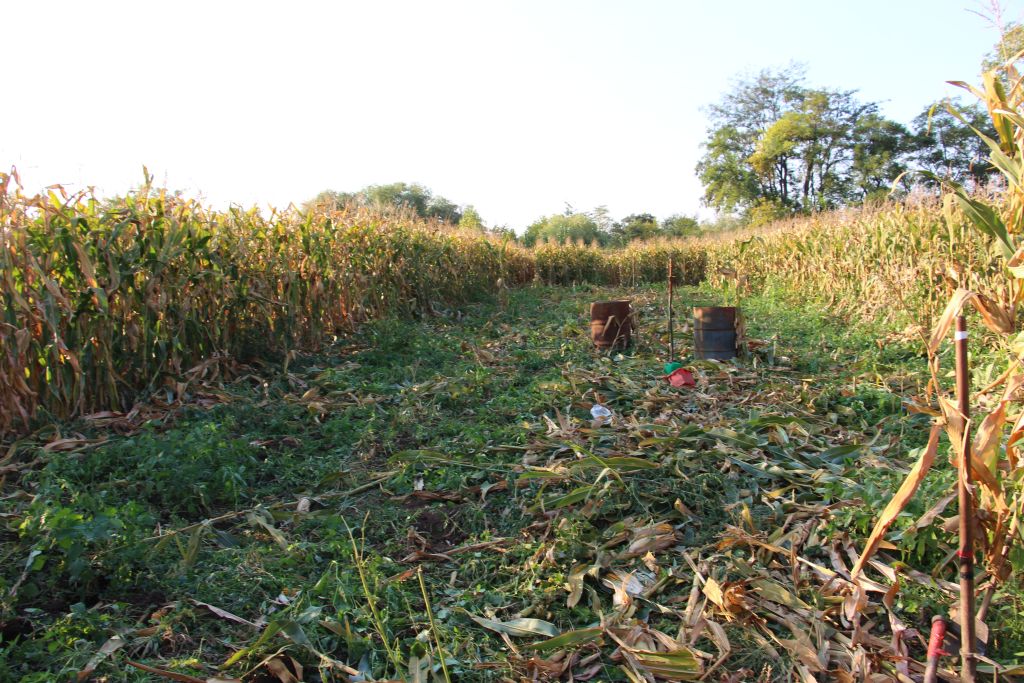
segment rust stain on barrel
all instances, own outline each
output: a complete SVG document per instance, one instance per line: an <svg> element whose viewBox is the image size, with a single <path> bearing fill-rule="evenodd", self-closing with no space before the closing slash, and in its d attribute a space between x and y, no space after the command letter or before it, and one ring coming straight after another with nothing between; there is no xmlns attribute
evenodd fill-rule
<svg viewBox="0 0 1024 683"><path fill-rule="evenodd" d="M598 348L624 348L630 344L632 328L631 303L628 299L612 301L592 302L591 307L591 334L593 342Z"/></svg>

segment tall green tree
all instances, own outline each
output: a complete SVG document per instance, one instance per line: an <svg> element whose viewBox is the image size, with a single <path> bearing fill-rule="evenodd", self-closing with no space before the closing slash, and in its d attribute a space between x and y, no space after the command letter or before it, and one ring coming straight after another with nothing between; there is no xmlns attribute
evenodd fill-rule
<svg viewBox="0 0 1024 683"><path fill-rule="evenodd" d="M852 162L850 168L850 181L854 198L864 201L883 198L891 192L894 180L907 170L909 161L917 148L915 138L905 126L871 112L857 121L853 134L852 151Z"/></svg>
<svg viewBox="0 0 1024 683"><path fill-rule="evenodd" d="M661 222L660 233L666 237L691 237L698 236L704 231L698 219L690 216L678 214L675 214L666 218Z"/></svg>
<svg viewBox="0 0 1024 683"><path fill-rule="evenodd" d="M334 209L339 209L350 203L358 203L360 198L358 193L341 192L330 190L326 190L319 193L312 199L303 204L304 208L308 210L315 207Z"/></svg>
<svg viewBox="0 0 1024 683"><path fill-rule="evenodd" d="M632 214L613 224L611 231L613 240L618 243L625 244L638 239L649 239L659 235L660 231L657 219L651 214L646 213Z"/></svg>
<svg viewBox="0 0 1024 683"><path fill-rule="evenodd" d="M739 211L763 221L788 213L826 210L864 199L900 175L908 151L906 130L881 116L875 103L859 101L854 91L805 88L802 69L791 67L777 71L765 70L753 77L738 81L719 103L710 108L711 125L697 171L705 187L704 203L722 212Z"/></svg>
<svg viewBox="0 0 1024 683"><path fill-rule="evenodd" d="M461 212L456 204L439 195L434 195L430 189L418 184L409 184L402 182L397 182L384 185L370 185L362 191L367 204L382 206L404 206L413 210L423 218L435 218L453 223L458 223L461 217Z"/></svg>
<svg viewBox="0 0 1024 683"><path fill-rule="evenodd" d="M912 121L913 145L912 159L915 167L929 172L940 178L950 179L959 183L968 185L982 183L996 171L988 161L989 149L982 139L977 136L972 129L976 129L993 139L997 137L987 110L976 104L954 100L936 102L926 108ZM951 112L949 108L953 109L959 116Z"/></svg>
<svg viewBox="0 0 1024 683"><path fill-rule="evenodd" d="M328 205L338 208L351 203L364 206L389 207L403 207L411 210L421 217L437 219L455 224L459 223L463 215L460 206L442 196L436 195L428 188L422 185L397 182L383 185L370 185L355 193L328 191L322 192L304 205L307 209L316 206Z"/></svg>
<svg viewBox="0 0 1024 683"><path fill-rule="evenodd" d="M471 205L467 205L462 209L462 213L458 225L461 227L479 231L485 231L486 227L478 211Z"/></svg>
<svg viewBox="0 0 1024 683"><path fill-rule="evenodd" d="M615 222L611 216L607 206L601 205L594 208L589 214L601 231L610 233L614 226Z"/></svg>
<svg viewBox="0 0 1024 683"><path fill-rule="evenodd" d="M587 244L607 244L609 234L601 230L595 220L586 213L573 212L548 216L537 220L526 229L522 242L527 246L532 246L538 242L546 240L558 242L573 241L581 241Z"/></svg>
<svg viewBox="0 0 1024 683"><path fill-rule="evenodd" d="M708 107L710 123L704 155L697 165L697 173L705 187L704 200L708 205L726 213L746 209L764 198L786 201L789 190L788 157L785 150L773 141L767 146L760 144L766 133L789 111L802 92L803 68L795 65L776 71L766 69L749 78L737 80L719 102ZM755 169L750 160L760 149L759 168Z"/></svg>

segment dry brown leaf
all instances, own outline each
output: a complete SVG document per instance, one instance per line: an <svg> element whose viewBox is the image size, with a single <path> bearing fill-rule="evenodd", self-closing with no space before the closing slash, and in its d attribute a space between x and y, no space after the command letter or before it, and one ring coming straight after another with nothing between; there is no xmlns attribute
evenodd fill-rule
<svg viewBox="0 0 1024 683"><path fill-rule="evenodd" d="M150 666L137 662L131 660L127 660L127 664L133 667L158 676L183 683L241 683L240 679L211 678L203 679L189 675L179 673Z"/></svg>
<svg viewBox="0 0 1024 683"><path fill-rule="evenodd" d="M297 661L290 657L288 658L292 666L291 669L283 657L276 657L265 662L264 665L268 671L274 675L281 683L301 683L303 675L303 670L301 666Z"/></svg>
<svg viewBox="0 0 1024 683"><path fill-rule="evenodd" d="M1014 317L1011 312L986 296L980 294L970 300L973 305L980 314L985 325L996 334L1007 335L1014 332Z"/></svg>
<svg viewBox="0 0 1024 683"><path fill-rule="evenodd" d="M77 675L77 681L81 682L87 680L103 660L107 658L112 654L126 645L127 641L121 635L115 635L106 641L99 650L89 661L86 665Z"/></svg>
<svg viewBox="0 0 1024 683"><path fill-rule="evenodd" d="M94 444L101 443L107 439L99 439L73 438L60 438L52 441L46 444L42 450L48 452L63 452L72 451L82 447Z"/></svg>
<svg viewBox="0 0 1024 683"><path fill-rule="evenodd" d="M935 353L951 327L955 318L959 314L966 303L977 297L975 292L961 288L956 290L947 305L944 311L933 329L929 342L928 349L931 354Z"/></svg>
<svg viewBox="0 0 1024 683"><path fill-rule="evenodd" d="M972 455L976 457L987 464L994 465L994 462L989 463L989 458L997 454L997 449L1000 444L1002 433L1006 420L1007 401L1001 401L997 407L984 418L974 438L972 448Z"/></svg>
<svg viewBox="0 0 1024 683"><path fill-rule="evenodd" d="M641 556L647 553L662 550L675 544L678 540L674 529L670 524L663 522L632 530L632 539L627 549L617 557L624 559Z"/></svg>
<svg viewBox="0 0 1024 683"><path fill-rule="evenodd" d="M582 596L584 585L584 578L590 567L582 565L576 565L569 573L565 586L569 593L567 600L567 607L572 608L578 603Z"/></svg>
<svg viewBox="0 0 1024 683"><path fill-rule="evenodd" d="M222 618L255 628L260 628L259 625L220 608L191 598L189 601L198 607L202 607L207 609L214 614Z"/></svg>
<svg viewBox="0 0 1024 683"><path fill-rule="evenodd" d="M921 516L913 526L914 529L919 530L924 528L932 524L938 515L942 513L951 501L957 497L957 491L953 492L942 498L925 513Z"/></svg>
<svg viewBox="0 0 1024 683"><path fill-rule="evenodd" d="M682 645L662 632L652 629L637 627L629 630L621 629L607 629L607 633L619 646L618 654L639 674L647 680L679 681L696 680L703 675L703 665L692 650Z"/></svg>
<svg viewBox="0 0 1024 683"><path fill-rule="evenodd" d="M725 608L725 604L723 592L720 584L714 579L708 576L703 587L703 592L715 605L724 610Z"/></svg>
<svg viewBox="0 0 1024 683"><path fill-rule="evenodd" d="M965 417L961 414L957 405L945 397L939 396L938 401L943 417L948 439L958 453L964 440L963 436L965 429L966 421Z"/></svg>
<svg viewBox="0 0 1024 683"><path fill-rule="evenodd" d="M981 484L992 501L992 507L996 512L1003 513L1008 511L1009 507L1006 502L1002 488L992 471L972 452L971 457L971 470L974 480Z"/></svg>
<svg viewBox="0 0 1024 683"><path fill-rule="evenodd" d="M804 666L811 672L820 672L826 670L826 663L822 661L821 656L815 647L808 633L798 625L790 621L786 621L786 625L795 637L787 640L773 635L774 639L787 650ZM809 679L815 681L813 676Z"/></svg>

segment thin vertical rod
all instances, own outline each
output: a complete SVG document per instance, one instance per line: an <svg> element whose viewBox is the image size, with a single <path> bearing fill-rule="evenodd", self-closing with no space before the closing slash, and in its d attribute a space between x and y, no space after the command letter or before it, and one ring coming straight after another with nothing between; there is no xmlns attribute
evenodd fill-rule
<svg viewBox="0 0 1024 683"><path fill-rule="evenodd" d="M962 661L961 678L962 683L974 683L976 679L976 662L974 657L975 637L975 610L973 550L974 513L970 490L971 478L970 398L970 376L968 362L966 318L961 315L956 318L955 354L958 409L964 420L964 433L958 480L959 528L960 543L958 552L960 576L961 657Z"/></svg>
<svg viewBox="0 0 1024 683"><path fill-rule="evenodd" d="M668 322L669 344L669 356L668 360L670 363L674 361L674 339L673 316L673 258L670 256L668 264Z"/></svg>

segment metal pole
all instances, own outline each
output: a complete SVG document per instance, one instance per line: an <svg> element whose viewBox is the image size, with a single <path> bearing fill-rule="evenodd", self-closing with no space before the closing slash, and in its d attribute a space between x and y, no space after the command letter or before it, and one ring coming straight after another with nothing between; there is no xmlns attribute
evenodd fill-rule
<svg viewBox="0 0 1024 683"><path fill-rule="evenodd" d="M673 258L670 256L668 264L668 322L669 344L669 363L674 362L674 340L673 317Z"/></svg>
<svg viewBox="0 0 1024 683"><path fill-rule="evenodd" d="M974 512L970 489L971 485L971 468L970 407L969 403L970 379L968 361L966 317L960 314L956 319L955 355L958 408L964 420L964 433L958 478L959 533L960 543L958 552L960 575L961 657L962 661L961 678L962 683L976 683L976 662L974 657L975 639L975 609L973 551Z"/></svg>

